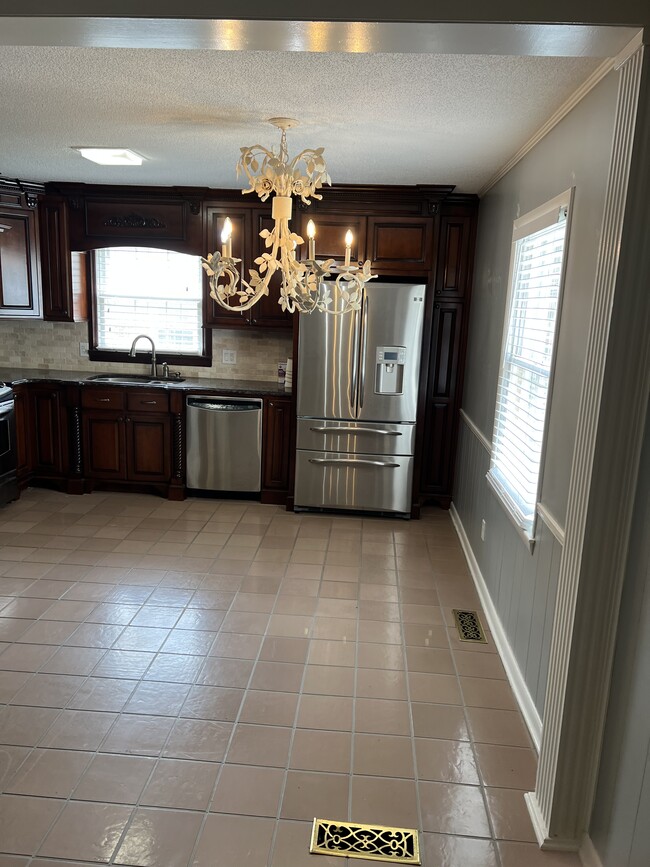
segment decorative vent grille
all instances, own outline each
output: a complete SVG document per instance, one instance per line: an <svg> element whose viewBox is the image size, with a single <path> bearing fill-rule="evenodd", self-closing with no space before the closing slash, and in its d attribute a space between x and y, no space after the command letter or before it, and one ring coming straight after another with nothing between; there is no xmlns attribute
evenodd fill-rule
<svg viewBox="0 0 650 867"><path fill-rule="evenodd" d="M471 611L453 609L453 614L459 634L460 641L468 641L482 643L487 643L487 641L483 627L477 612Z"/></svg>
<svg viewBox="0 0 650 867"><path fill-rule="evenodd" d="M332 820L314 819L310 849L310 853L361 859L415 865L421 864L419 850L418 830L391 827L387 826L337 822Z"/></svg>

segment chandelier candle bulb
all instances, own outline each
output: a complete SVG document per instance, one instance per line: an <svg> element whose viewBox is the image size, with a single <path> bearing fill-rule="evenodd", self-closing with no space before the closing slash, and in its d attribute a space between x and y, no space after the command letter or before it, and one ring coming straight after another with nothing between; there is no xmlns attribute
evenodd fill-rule
<svg viewBox="0 0 650 867"><path fill-rule="evenodd" d="M315 240L316 228L314 222L310 219L307 225L307 233L309 241L308 248L308 256L309 260L315 260Z"/></svg>
<svg viewBox="0 0 650 867"><path fill-rule="evenodd" d="M353 235L350 229L346 232L345 239L346 248L345 255L345 267L349 266L351 262L351 248L353 240Z"/></svg>
<svg viewBox="0 0 650 867"><path fill-rule="evenodd" d="M228 258L232 258L232 223L229 217L224 220L224 225L221 233L222 249L222 256Z"/></svg>

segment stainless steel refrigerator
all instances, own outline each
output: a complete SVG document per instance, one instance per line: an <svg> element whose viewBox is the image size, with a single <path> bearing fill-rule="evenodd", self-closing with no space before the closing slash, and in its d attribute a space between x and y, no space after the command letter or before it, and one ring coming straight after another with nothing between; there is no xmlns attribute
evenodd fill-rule
<svg viewBox="0 0 650 867"><path fill-rule="evenodd" d="M300 318L297 380L297 450L294 504L296 508L333 508L410 514L418 389L425 294L425 286L372 282L366 284L361 311L337 316L316 313Z"/></svg>

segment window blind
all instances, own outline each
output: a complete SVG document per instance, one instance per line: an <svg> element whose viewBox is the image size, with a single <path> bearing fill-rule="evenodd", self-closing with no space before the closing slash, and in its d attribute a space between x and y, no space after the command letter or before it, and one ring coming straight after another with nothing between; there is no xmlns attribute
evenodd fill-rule
<svg viewBox="0 0 650 867"><path fill-rule="evenodd" d="M98 349L117 350L129 349L135 336L145 333L154 340L157 351L177 354L200 355L202 351L202 270L199 257L163 250L130 247L126 248L103 248L95 251L95 312Z"/></svg>
<svg viewBox="0 0 650 867"><path fill-rule="evenodd" d="M568 197L566 202L551 201L545 213L536 212L528 222L525 218L515 223L508 306L497 392L491 465L488 477L503 499L518 525L531 537L539 493L541 464L546 428L546 420L564 264L568 208Z"/></svg>

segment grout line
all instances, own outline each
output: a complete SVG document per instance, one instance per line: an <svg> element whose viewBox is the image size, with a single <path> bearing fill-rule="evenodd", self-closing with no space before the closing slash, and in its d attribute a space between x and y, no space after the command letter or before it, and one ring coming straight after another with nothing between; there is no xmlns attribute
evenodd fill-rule
<svg viewBox="0 0 650 867"><path fill-rule="evenodd" d="M313 631L323 580L325 566L323 561L318 582L318 591L316 595L316 606L311 623L307 649L294 717L293 725L290 737L289 749L287 757L287 765L284 771L284 776L280 791L274 827L267 862L271 866L274 857L277 838L290 767L298 719L303 696L303 692L309 661ZM299 535L299 530L294 539L293 551L295 551L295 543ZM300 519L299 528L303 526L303 515ZM328 540L331 535L331 528L328 532ZM280 594L278 589L278 599Z"/></svg>

